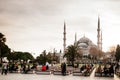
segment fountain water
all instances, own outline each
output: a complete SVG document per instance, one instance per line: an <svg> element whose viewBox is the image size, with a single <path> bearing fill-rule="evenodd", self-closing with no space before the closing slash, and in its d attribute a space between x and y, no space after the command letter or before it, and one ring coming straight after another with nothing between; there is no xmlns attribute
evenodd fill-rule
<svg viewBox="0 0 120 80"><path fill-rule="evenodd" d="M114 75L114 80L120 80L115 74Z"/></svg>
<svg viewBox="0 0 120 80"><path fill-rule="evenodd" d="M90 78L94 78L96 69L95 67L90 76Z"/></svg>

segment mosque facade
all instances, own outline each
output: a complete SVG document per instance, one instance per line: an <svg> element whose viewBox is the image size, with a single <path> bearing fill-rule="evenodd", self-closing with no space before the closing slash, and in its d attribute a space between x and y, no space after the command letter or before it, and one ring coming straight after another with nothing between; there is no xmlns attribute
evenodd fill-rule
<svg viewBox="0 0 120 80"><path fill-rule="evenodd" d="M100 28L100 19L98 16L98 21L97 34L97 45L94 44L90 39L85 36L84 36L77 41L76 38L76 34L75 36L75 40L74 44L78 44L77 45L79 49L82 53L83 56L87 56L91 53L90 52L91 47L93 47L101 51L102 51L102 32ZM66 46L66 25L64 21L64 26L63 39L63 53L61 55L61 61L63 61L63 55L65 54Z"/></svg>

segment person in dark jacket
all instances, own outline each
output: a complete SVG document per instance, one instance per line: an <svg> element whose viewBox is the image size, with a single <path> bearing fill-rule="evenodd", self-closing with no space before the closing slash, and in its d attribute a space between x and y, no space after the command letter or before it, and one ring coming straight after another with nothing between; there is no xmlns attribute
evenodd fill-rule
<svg viewBox="0 0 120 80"><path fill-rule="evenodd" d="M106 77L109 72L109 70L105 64L104 69L104 73Z"/></svg>
<svg viewBox="0 0 120 80"><path fill-rule="evenodd" d="M67 75L66 74L66 63L65 62L61 64L61 70L63 71L61 71L63 76Z"/></svg>
<svg viewBox="0 0 120 80"><path fill-rule="evenodd" d="M109 70L109 74L111 77L113 73L114 74L113 64L111 64Z"/></svg>

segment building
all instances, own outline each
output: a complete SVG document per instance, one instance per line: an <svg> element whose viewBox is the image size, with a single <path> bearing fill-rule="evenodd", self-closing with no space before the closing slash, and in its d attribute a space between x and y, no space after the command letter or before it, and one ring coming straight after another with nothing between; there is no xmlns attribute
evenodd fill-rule
<svg viewBox="0 0 120 80"><path fill-rule="evenodd" d="M97 45L96 45L88 38L84 36L77 41L77 38L75 34L75 40L74 45L76 45L76 43L79 48L79 51L81 55L81 51L83 56L87 56L91 53L90 52L91 47L93 47L97 50L101 51L102 53L102 32L100 28L100 19L98 16L98 20L97 33ZM63 52L60 57L60 62L62 62L64 60L65 62L66 59L63 59L63 55L65 54L66 48L66 24L64 21L64 26L63 39Z"/></svg>

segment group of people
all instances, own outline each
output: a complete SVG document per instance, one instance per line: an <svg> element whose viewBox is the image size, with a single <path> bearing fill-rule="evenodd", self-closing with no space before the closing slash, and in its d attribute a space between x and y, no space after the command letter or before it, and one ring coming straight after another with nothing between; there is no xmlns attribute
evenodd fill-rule
<svg viewBox="0 0 120 80"><path fill-rule="evenodd" d="M113 64L105 64L104 66L100 65L98 67L96 73L97 71L100 75L101 77L102 75L103 73L105 77L106 76L108 75L111 76L114 74L115 69L115 65Z"/></svg>
<svg viewBox="0 0 120 80"><path fill-rule="evenodd" d="M29 71L33 70L37 70L37 66L38 65L34 64L31 66L28 64L23 64L21 67L21 72L26 73Z"/></svg>
<svg viewBox="0 0 120 80"><path fill-rule="evenodd" d="M9 63L9 70L12 74L13 71L18 71L19 67L17 63Z"/></svg>
<svg viewBox="0 0 120 80"><path fill-rule="evenodd" d="M37 64L30 65L28 64L21 64L21 67L19 64L19 67L17 63L8 64L7 62L3 62L2 67L1 73L3 76L3 74L7 75L8 71L11 72L20 70L21 72L26 73L29 71L34 70L38 70L38 68ZM102 65L99 65L96 71L96 72L100 73L101 77L104 72L105 77L106 76L109 74L111 76L116 70L117 72L119 68L119 64L114 65L116 64L111 64L107 65L106 64ZM83 73L84 76L86 76L91 73L92 69L93 69L93 65L91 64L83 64L80 68L80 72ZM64 61L61 65L61 72L63 76L65 76L67 71L66 68L66 64ZM47 65L42 65L41 70L42 71L50 70L49 69L49 64L45 64Z"/></svg>
<svg viewBox="0 0 120 80"><path fill-rule="evenodd" d="M37 65L35 64L34 63L31 67L29 64L24 63L20 65L19 65L16 63L10 63L8 64L7 62L3 62L2 65L1 72L2 76L3 74L7 75L8 72L13 73L14 72L18 72L19 71L23 73L27 73L29 71L34 69L35 71L37 69Z"/></svg>
<svg viewBox="0 0 120 80"><path fill-rule="evenodd" d="M86 76L91 73L93 66L92 64L85 64L81 66L80 71L84 76Z"/></svg>

